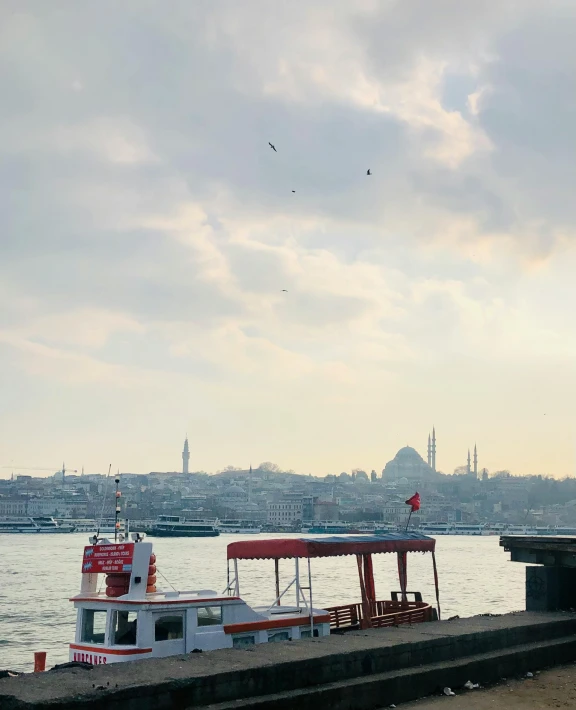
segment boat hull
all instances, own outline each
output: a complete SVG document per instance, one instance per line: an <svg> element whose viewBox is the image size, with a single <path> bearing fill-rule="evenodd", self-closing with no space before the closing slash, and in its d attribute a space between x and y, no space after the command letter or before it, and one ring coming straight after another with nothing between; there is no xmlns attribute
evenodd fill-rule
<svg viewBox="0 0 576 710"><path fill-rule="evenodd" d="M146 532L147 535L154 537L215 537L220 535L219 530L205 531L183 530L157 530L151 529Z"/></svg>

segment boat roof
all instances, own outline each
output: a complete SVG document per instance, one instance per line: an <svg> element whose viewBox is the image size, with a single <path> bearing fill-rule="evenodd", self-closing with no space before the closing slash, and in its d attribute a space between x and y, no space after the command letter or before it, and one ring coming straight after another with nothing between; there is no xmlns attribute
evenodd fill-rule
<svg viewBox="0 0 576 710"><path fill-rule="evenodd" d="M227 559L273 559L327 557L357 554L369 554L399 552L421 552L434 551L436 541L431 537L415 532L403 532L378 535L352 535L330 536L319 538L290 538L242 541L230 543L227 548Z"/></svg>

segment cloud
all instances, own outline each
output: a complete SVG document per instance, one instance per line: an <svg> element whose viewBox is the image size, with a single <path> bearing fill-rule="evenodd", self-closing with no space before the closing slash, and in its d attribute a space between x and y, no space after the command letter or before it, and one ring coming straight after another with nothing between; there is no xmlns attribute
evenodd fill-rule
<svg viewBox="0 0 576 710"><path fill-rule="evenodd" d="M492 368L508 368L515 359L561 363L573 356L574 344L564 329L571 316L574 227L574 99L576 10L568 0L479 2L407 0L297 0L291 3L221 0L163 3L105 0L94 7L66 1L49 8L27 2L3 7L0 25L0 82L5 108L0 119L0 359L14 391L28 381L65 383L62 396L72 401L79 388L97 386L134 415L118 388L129 389L140 417L164 386L186 395L166 395L166 437L194 407L217 418L216 408L233 411L248 399L254 405L254 427L282 447L265 409L279 407L293 425L315 430L322 447L307 438L302 456L337 463L326 443L350 430L326 409L372 412L374 417L426 409L417 388L427 388L431 368L442 378L463 378L466 367L447 367L453 361L484 363L475 374L491 390L501 381ZM222 434L239 445L230 421ZM359 417L357 435L371 424ZM295 425L290 411L304 412Z"/></svg>

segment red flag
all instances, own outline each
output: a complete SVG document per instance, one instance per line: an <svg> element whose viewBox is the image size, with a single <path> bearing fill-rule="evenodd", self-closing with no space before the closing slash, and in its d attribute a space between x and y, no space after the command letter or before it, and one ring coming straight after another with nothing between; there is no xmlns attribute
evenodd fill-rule
<svg viewBox="0 0 576 710"><path fill-rule="evenodd" d="M405 501L406 504L411 506L411 512L415 512L419 510L420 509L421 501L420 496L418 492L417 492L411 497Z"/></svg>

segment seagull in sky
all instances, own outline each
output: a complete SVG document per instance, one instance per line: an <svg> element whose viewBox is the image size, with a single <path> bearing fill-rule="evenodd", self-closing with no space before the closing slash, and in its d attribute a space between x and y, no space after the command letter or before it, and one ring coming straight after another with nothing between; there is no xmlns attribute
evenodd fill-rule
<svg viewBox="0 0 576 710"><path fill-rule="evenodd" d="M282 292L287 292L287 289L282 289Z"/></svg>
<svg viewBox="0 0 576 710"><path fill-rule="evenodd" d="M276 153L277 151L274 145L270 142L269 141L269 145Z"/></svg>
<svg viewBox="0 0 576 710"><path fill-rule="evenodd" d="M366 174L369 176L372 175L371 171L372 170L368 169Z"/></svg>
<svg viewBox="0 0 576 710"><path fill-rule="evenodd" d="M292 193L295 193L297 191L293 190L292 189Z"/></svg>

